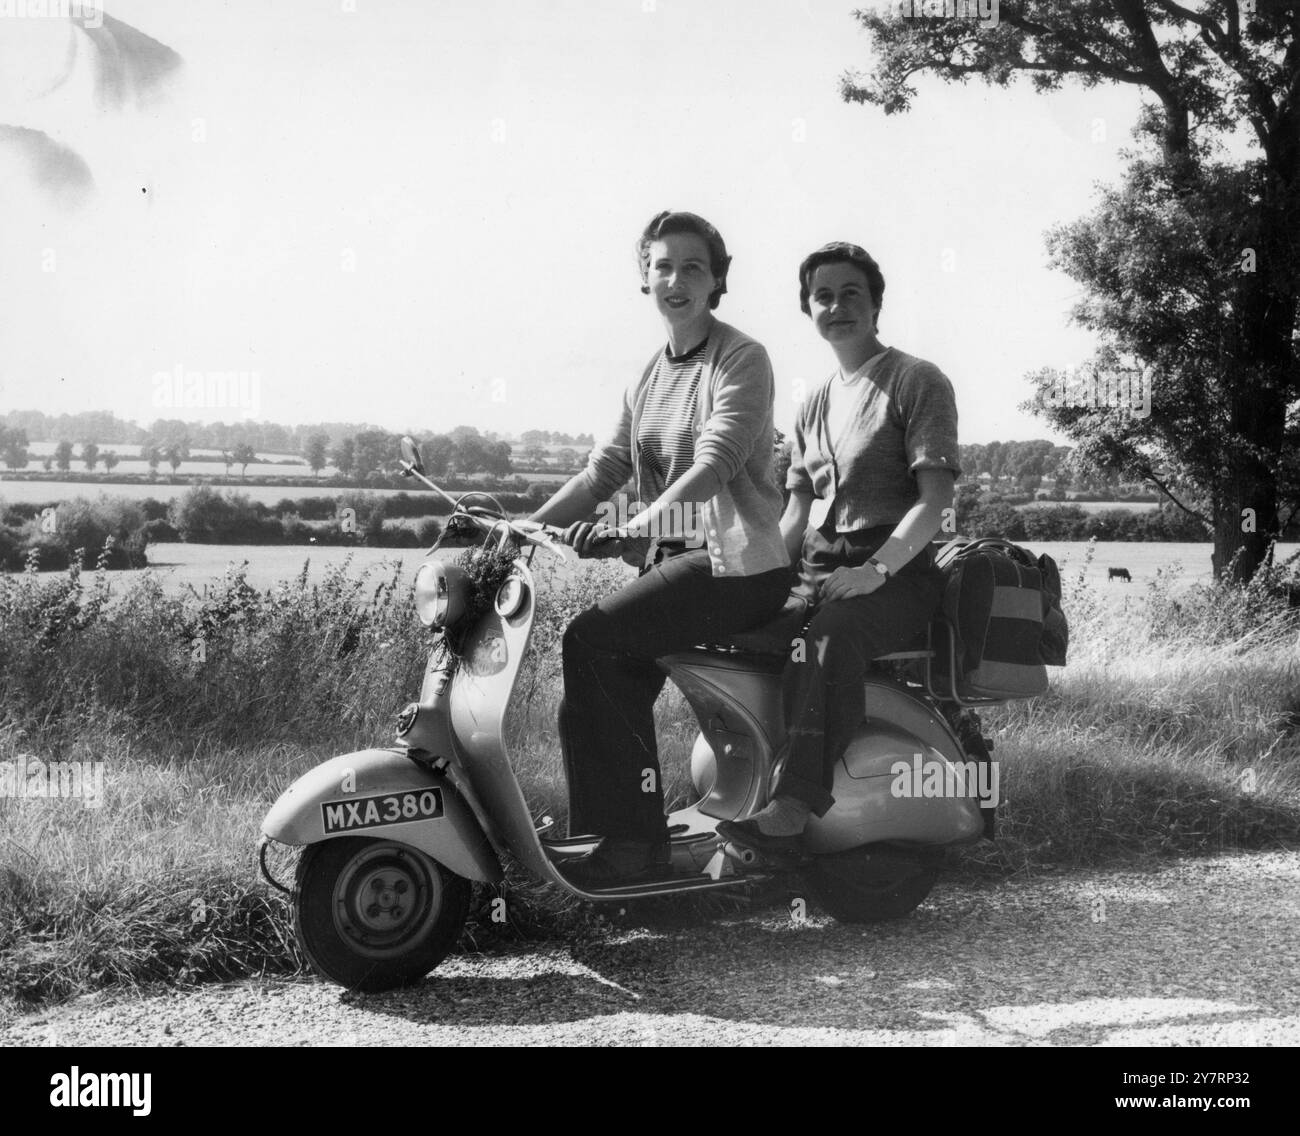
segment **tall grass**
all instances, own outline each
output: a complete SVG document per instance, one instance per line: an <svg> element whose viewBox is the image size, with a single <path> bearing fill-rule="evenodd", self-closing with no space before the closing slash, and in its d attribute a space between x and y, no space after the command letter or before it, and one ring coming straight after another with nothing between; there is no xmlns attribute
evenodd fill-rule
<svg viewBox="0 0 1300 1136"><path fill-rule="evenodd" d="M328 756L391 738L392 714L418 687L430 640L411 610L409 585L395 570L356 574L344 564L310 587L306 572L263 593L234 568L200 592L168 597L149 575L113 596L106 573L0 576L0 763L19 756L107 763L104 807L90 810L74 800L0 800L0 991L20 999L59 997L103 985L191 981L299 968L285 903L259 879L252 856L261 816L290 780ZM1300 844L1300 625L1266 579L1245 588L1219 586L1178 590L1167 573L1118 607L1085 581L1086 560L1077 579L1065 581L1072 655L1047 696L985 713L985 731L995 739L1004 802L999 841L967 852L955 866L970 874L1002 874L1120 859ZM564 781L553 725L561 691L559 639L570 618L627 578L623 567L606 563L542 583L534 640L508 724L512 754L532 808L564 820ZM510 924L475 917L466 941L482 945L502 935L572 933L593 926L589 909L532 884L511 866L505 884ZM679 804L691 793L685 763L696 731L685 701L669 686L657 709L667 798ZM498 891L484 890L480 912Z"/></svg>

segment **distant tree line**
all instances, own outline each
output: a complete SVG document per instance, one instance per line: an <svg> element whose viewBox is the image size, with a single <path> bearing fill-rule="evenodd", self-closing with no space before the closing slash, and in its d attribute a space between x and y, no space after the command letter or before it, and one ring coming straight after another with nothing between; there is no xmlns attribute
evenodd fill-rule
<svg viewBox="0 0 1300 1136"><path fill-rule="evenodd" d="M108 442L140 446L140 456L154 473L165 463L175 472L197 450L217 450L228 474L232 466L239 466L243 477L249 464L261 462L263 453L297 453L316 475L332 464L344 478L363 479L385 476L397 469L399 434L373 426L335 423L290 428L271 423L207 424L160 418L145 430L105 412L51 416L31 411L14 411L0 418L0 461L11 470L23 469L32 461L31 442L57 441L54 454L42 461L46 469L69 470L74 460L74 438L82 438L80 459L90 471L101 463L110 471L123 457L101 447ZM419 439L428 469L436 476L483 474L500 479L512 474L511 443L496 433L461 424L445 434L415 429L406 432ZM530 434L575 442L589 437L529 430ZM579 461L577 453L560 451L559 463Z"/></svg>
<svg viewBox="0 0 1300 1136"><path fill-rule="evenodd" d="M217 450L227 472L236 465L245 477L248 464L264 462L267 453L297 453L315 475L332 465L345 480L378 480L397 468L399 434L370 425L335 423L290 427L269 423L187 423L177 419L157 419L146 429L102 411L52 416L33 411L12 411L0 418L0 461L9 469L24 469L30 462L29 444L34 441L58 441L54 455L42 461L46 468L67 471L76 460L92 471L99 465L110 471L123 457L104 446L113 443L137 445L152 472L167 464L173 472L197 450ZM1068 492L1108 500L1152 491L1148 484L1122 481L1115 472L1101 472L1078 461L1072 448L1039 439L961 445L962 482L987 482L990 488L1030 494L1049 484L1052 498L1064 501ZM511 443L498 434L463 425L442 433L416 429L406 431L419 440L430 472L438 477L480 474L502 479L514 472ZM580 470L594 441L593 435L533 429L519 436L523 468ZM79 458L70 439L82 439ZM785 440L778 430L778 453Z"/></svg>
<svg viewBox="0 0 1300 1136"><path fill-rule="evenodd" d="M524 446L535 445L553 445L577 447L585 446L591 448L595 443L594 435L589 433L572 435L560 432L534 429L523 432L519 440Z"/></svg>

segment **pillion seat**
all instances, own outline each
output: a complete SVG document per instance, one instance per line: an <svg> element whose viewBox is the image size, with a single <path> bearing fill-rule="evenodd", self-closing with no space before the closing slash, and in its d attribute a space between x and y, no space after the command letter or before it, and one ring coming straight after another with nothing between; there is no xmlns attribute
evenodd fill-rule
<svg viewBox="0 0 1300 1136"><path fill-rule="evenodd" d="M793 640L800 635L812 615L808 601L803 597L791 594L780 612L772 621L751 630L730 635L702 645L706 650L735 652L765 656L789 657ZM921 631L908 649L879 656L873 661L900 661L931 658L934 653L930 648L929 628Z"/></svg>

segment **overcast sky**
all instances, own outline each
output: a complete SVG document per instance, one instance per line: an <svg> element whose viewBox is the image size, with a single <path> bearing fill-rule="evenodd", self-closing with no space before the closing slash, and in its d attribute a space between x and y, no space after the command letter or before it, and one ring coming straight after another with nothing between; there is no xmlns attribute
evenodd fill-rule
<svg viewBox="0 0 1300 1136"><path fill-rule="evenodd" d="M163 98L113 111L94 104L89 53L79 48L70 80L42 97L67 62L68 28L59 22L0 18L0 123L43 130L84 157L95 183L79 205L41 189L13 153L0 146L0 406L57 412L104 408L129 418L341 420L447 429L463 422L514 434L529 428L606 432L620 393L663 340L662 325L640 287L631 246L648 217L665 207L698 211L720 227L735 261L719 316L766 344L777 372L777 424L791 423L797 393L832 371L833 356L798 309L796 267L804 254L832 238L860 242L878 258L887 281L881 339L939 364L957 387L962 442L1052 436L1043 422L1018 411L1030 369L1085 361L1092 340L1067 324L1077 284L1047 268L1043 232L1088 211L1098 182L1115 182L1139 104L1131 89L1052 95L925 82L912 112L893 117L839 100L838 76L873 62L848 3L827 0L279 0L264 2L122 0L106 10L177 51L185 63ZM181 372L256 372L256 406L166 409L155 375Z"/></svg>

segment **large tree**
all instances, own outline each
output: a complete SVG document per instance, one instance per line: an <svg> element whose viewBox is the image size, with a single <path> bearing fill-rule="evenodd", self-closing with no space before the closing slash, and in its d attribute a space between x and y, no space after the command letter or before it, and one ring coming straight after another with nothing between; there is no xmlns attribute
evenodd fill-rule
<svg viewBox="0 0 1300 1136"><path fill-rule="evenodd" d="M1074 315L1101 336L1096 367L1106 373L1144 371L1152 385L1149 417L1118 407L1049 406L1047 416L1079 442L1080 457L1149 481L1187 512L1202 517L1214 534L1214 570L1248 579L1300 499L1294 467L1298 433L1293 408L1300 396L1300 360L1296 338L1300 293L1300 6L1296 0L1210 0L1192 5L1166 0L1079 0L1069 3L1002 0L996 24L901 14L934 5L891 5L887 11L855 13L874 40L878 61L870 76L845 76L843 97L894 113L908 109L914 96L913 77L924 72L955 81L975 75L1002 87L1024 72L1039 92L1052 92L1065 82L1127 84L1143 95L1138 154L1120 188L1107 192L1095 214L1052 233L1053 262L1084 283L1089 294ZM1246 161L1229 162L1220 143L1234 132L1251 146ZM1040 390L1054 377L1039 373Z"/></svg>
<svg viewBox="0 0 1300 1136"><path fill-rule="evenodd" d="M19 428L13 428L0 425L0 458L10 470L23 469L29 462L29 443L26 430Z"/></svg>
<svg viewBox="0 0 1300 1136"><path fill-rule="evenodd" d="M230 451L232 462L241 466L241 478L245 477L248 464L256 462L257 458L257 453L254 447L246 441L242 441L235 444Z"/></svg>
<svg viewBox="0 0 1300 1136"><path fill-rule="evenodd" d="M328 462L328 451L329 436L323 433L312 433L306 440L304 455L307 462L314 474L318 475Z"/></svg>
<svg viewBox="0 0 1300 1136"><path fill-rule="evenodd" d="M356 476L364 478L372 472L387 473L398 456L398 437L386 431L378 429L358 432L353 438L354 470Z"/></svg>

